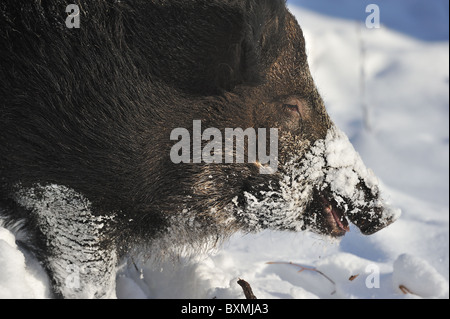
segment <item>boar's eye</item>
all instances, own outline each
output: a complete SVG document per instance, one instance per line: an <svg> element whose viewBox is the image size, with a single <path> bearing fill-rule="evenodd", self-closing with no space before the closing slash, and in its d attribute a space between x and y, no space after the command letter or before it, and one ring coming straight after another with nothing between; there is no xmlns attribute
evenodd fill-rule
<svg viewBox="0 0 450 319"><path fill-rule="evenodd" d="M300 111L298 105L296 104L283 104L283 108L288 112L294 113L292 114L294 115L300 115Z"/></svg>
<svg viewBox="0 0 450 319"><path fill-rule="evenodd" d="M305 119L306 118L308 113L306 104L302 99L296 98L289 98L282 101L282 108L284 112L290 116L297 118Z"/></svg>

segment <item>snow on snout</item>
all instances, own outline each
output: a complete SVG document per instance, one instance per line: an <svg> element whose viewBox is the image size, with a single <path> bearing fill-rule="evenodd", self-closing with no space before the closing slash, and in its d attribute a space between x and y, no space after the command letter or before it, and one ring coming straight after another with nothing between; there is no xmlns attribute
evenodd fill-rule
<svg viewBox="0 0 450 319"><path fill-rule="evenodd" d="M351 203L354 208L353 211L348 211L347 214L356 214L361 213L360 208L363 207L372 210L382 210L382 216L372 216L380 219L380 224L384 223L387 225L400 217L400 210L389 207L381 197L379 189L379 182L373 171L365 166L360 156L356 151L346 135L336 127L331 127L323 144L323 156L325 159L325 167L323 167L325 179L321 189L329 187L336 201L341 204L345 205ZM371 192L369 194L359 185L363 184Z"/></svg>
<svg viewBox="0 0 450 319"><path fill-rule="evenodd" d="M372 170L366 168L360 156L353 147L345 133L334 126L329 130L325 139L316 141L307 154L300 161L300 165L293 165L293 174L304 179L303 184L311 186L319 191L328 193L344 212L347 217L365 233L369 234L377 231L387 226L400 217L400 211L388 206L381 197L379 189L379 182Z"/></svg>
<svg viewBox="0 0 450 319"><path fill-rule="evenodd" d="M346 135L342 131L333 126L329 131L325 140L324 153L324 157L326 161L326 181L330 186L332 191L347 198L351 198L355 201L364 200L364 194L360 194L357 190L357 186L362 180L374 195L378 192L378 181L372 170L366 168L360 156L356 151Z"/></svg>
<svg viewBox="0 0 450 319"><path fill-rule="evenodd" d="M364 233L373 233L387 226L399 217L399 211L388 208L380 198L377 179L371 170L367 169L345 134L336 127L332 127L327 134L326 138L316 141L303 156L297 156L293 158L280 169L282 176L279 183L279 188L259 192L260 197L245 191L246 206L243 210L235 201L233 205L238 217L250 231L256 231L266 228L283 230L290 229L296 231L308 229L322 233L318 224L317 213L308 209L313 203L315 190L320 194L328 194L326 200L332 200L339 206L334 208L339 210L360 228L364 226Z"/></svg>

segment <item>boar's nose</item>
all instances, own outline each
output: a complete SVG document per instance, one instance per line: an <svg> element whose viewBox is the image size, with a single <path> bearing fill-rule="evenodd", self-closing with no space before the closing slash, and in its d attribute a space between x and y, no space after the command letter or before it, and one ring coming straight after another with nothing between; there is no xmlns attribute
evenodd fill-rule
<svg viewBox="0 0 450 319"><path fill-rule="evenodd" d="M349 201L349 210L347 217L350 221L352 223L359 228L362 234L367 235L371 235L379 231L393 223L400 217L401 213L400 209L395 209L393 208L382 200L378 186L370 188L362 181L356 187L364 198L364 201Z"/></svg>
<svg viewBox="0 0 450 319"><path fill-rule="evenodd" d="M400 210L394 209L387 205L383 205L382 207L367 208L363 208L357 213L348 214L348 218L353 224L359 228L362 234L367 235L371 235L379 231L393 223L396 219L397 220L400 214Z"/></svg>

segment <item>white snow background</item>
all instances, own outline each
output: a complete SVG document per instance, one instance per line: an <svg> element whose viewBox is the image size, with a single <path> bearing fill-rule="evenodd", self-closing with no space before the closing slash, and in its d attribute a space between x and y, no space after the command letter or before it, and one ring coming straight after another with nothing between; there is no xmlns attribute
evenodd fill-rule
<svg viewBox="0 0 450 319"><path fill-rule="evenodd" d="M236 283L239 277L249 282L257 298L449 298L449 40L448 36L449 4L447 0L339 0L289 0L288 5L304 30L312 73L334 122L346 133L368 167L372 168L377 175L391 204L402 209L402 217L396 223L372 236L362 236L354 226L342 241L332 241L310 233L286 233L266 231L255 235L237 234L211 255L199 255L189 260L181 259L177 266L169 262L157 265L150 262L124 265L118 270L117 283L117 298L244 298L242 290ZM50 298L48 278L34 257L17 247L14 234L0 226L0 298ZM367 29L364 23L367 16L365 9L370 2L379 5L382 25L379 29ZM309 270L293 264L316 269Z"/></svg>

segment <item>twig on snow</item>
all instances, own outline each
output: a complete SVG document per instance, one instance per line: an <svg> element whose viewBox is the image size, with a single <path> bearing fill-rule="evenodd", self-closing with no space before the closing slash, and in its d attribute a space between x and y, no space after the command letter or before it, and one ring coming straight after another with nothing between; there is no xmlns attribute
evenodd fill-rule
<svg viewBox="0 0 450 319"><path fill-rule="evenodd" d="M402 293L406 295L406 294L410 294L414 295L408 288L403 285L400 285L399 288L402 292Z"/></svg>
<svg viewBox="0 0 450 319"><path fill-rule="evenodd" d="M304 271L311 271L315 272L319 274L325 278L332 283L335 288L336 288L336 283L329 277L322 272L312 267L307 267L297 264L290 262L268 262L265 264L271 264L271 265L275 264L284 265L290 265L295 266L300 268L301 269L297 272L300 273ZM336 290L335 290L331 293L332 295L336 293Z"/></svg>
<svg viewBox="0 0 450 319"><path fill-rule="evenodd" d="M248 299L257 299L257 298L253 293L252 289L249 283L244 280L240 279L239 279L237 283L242 287L244 294L247 300Z"/></svg>

